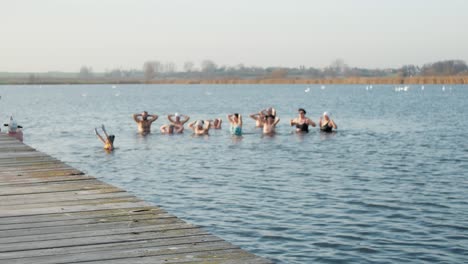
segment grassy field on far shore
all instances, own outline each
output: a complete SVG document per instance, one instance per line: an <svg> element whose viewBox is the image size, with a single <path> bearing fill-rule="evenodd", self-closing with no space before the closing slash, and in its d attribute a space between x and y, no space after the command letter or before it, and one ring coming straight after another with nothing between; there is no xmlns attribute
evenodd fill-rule
<svg viewBox="0 0 468 264"><path fill-rule="evenodd" d="M147 80L124 78L108 78L104 77L84 78L62 77L44 77L38 76L33 79L25 77L12 77L0 76L0 85L21 85L38 84L42 85L49 84L360 84L364 85L377 84L391 84L395 85L408 84L468 84L468 76L464 75L458 76L427 76L405 77L357 77L335 78L319 78L315 79L299 78L260 78L252 79L230 78L215 78L211 79L207 78L193 79L160 78L151 80Z"/></svg>

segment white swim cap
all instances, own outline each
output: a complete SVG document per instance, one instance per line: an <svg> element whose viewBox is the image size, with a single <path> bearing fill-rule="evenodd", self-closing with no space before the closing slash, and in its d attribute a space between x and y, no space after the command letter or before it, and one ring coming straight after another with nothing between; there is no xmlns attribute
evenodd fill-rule
<svg viewBox="0 0 468 264"><path fill-rule="evenodd" d="M176 112L174 115L176 117L180 117L180 114Z"/></svg>
<svg viewBox="0 0 468 264"><path fill-rule="evenodd" d="M16 132L17 128L18 128L17 125L16 121L11 117L10 116L10 121L8 126L9 128L9 132Z"/></svg>
<svg viewBox="0 0 468 264"><path fill-rule="evenodd" d="M196 122L196 126L198 126L201 127L199 126L203 127L204 123L204 121L203 120L199 120Z"/></svg>
<svg viewBox="0 0 468 264"><path fill-rule="evenodd" d="M329 112L325 112L324 111L323 116L326 116L331 117L331 113Z"/></svg>

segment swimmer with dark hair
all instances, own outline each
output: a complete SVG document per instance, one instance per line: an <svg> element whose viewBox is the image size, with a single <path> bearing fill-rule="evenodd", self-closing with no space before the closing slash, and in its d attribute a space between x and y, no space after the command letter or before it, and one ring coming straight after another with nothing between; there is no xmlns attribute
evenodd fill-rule
<svg viewBox="0 0 468 264"><path fill-rule="evenodd" d="M227 116L227 117L231 125L230 131L231 129L231 135L236 136L242 136L242 117L240 114L236 113L228 115Z"/></svg>
<svg viewBox="0 0 468 264"><path fill-rule="evenodd" d="M150 133L151 129L151 124L158 119L158 115L154 114L149 115L147 111L143 111L141 114L134 114L133 117L134 121L137 123L138 127L138 131L143 134L146 134Z"/></svg>
<svg viewBox="0 0 468 264"><path fill-rule="evenodd" d="M95 129L95 133L100 140L104 143L104 149L107 151L113 151L114 149L114 145L113 145L115 137L114 135L108 135L104 125L102 125L101 128L104 134L105 138L105 139L100 135L96 127Z"/></svg>
<svg viewBox="0 0 468 264"><path fill-rule="evenodd" d="M267 108L261 111L261 113L265 116L272 116L276 118L276 109L272 107L268 107L270 108Z"/></svg>
<svg viewBox="0 0 468 264"><path fill-rule="evenodd" d="M268 135L273 135L276 133L275 129L277 124L279 123L280 119L272 115L268 115L265 117L265 121L263 127L263 134Z"/></svg>
<svg viewBox="0 0 468 264"><path fill-rule="evenodd" d="M309 126L315 127L317 125L312 120L306 117L305 116L306 112L303 108L299 108L298 111L299 116L296 118L291 120L290 123L291 126L296 126L296 132L299 133L308 133L309 131Z"/></svg>
<svg viewBox="0 0 468 264"><path fill-rule="evenodd" d="M331 114L331 113L328 112L324 112L322 116L319 120L319 126L321 131L326 132L332 132L333 129L337 130L337 126L335 122L330 118Z"/></svg>
<svg viewBox="0 0 468 264"><path fill-rule="evenodd" d="M249 116L253 119L254 119L256 123L256 127L258 128L262 128L264 123L264 114L263 116L262 112L258 112L260 113L254 113L250 115Z"/></svg>
<svg viewBox="0 0 468 264"><path fill-rule="evenodd" d="M183 130L183 126L180 125L166 124L160 127L161 134L177 134L182 133L181 131Z"/></svg>
<svg viewBox="0 0 468 264"><path fill-rule="evenodd" d="M212 120L207 120L211 123L211 127L214 129L221 129L222 127L222 119L220 118L216 118Z"/></svg>
<svg viewBox="0 0 468 264"><path fill-rule="evenodd" d="M189 129L190 127L193 131L195 135L208 135L209 130L211 126L210 122L207 119L206 121L202 120L198 120L189 124Z"/></svg>

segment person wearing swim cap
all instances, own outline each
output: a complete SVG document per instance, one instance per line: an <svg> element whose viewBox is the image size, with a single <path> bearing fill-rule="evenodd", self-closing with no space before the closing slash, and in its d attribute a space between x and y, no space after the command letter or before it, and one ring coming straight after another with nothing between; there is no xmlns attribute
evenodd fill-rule
<svg viewBox="0 0 468 264"><path fill-rule="evenodd" d="M272 117L276 118L276 109L272 107L268 107L270 108L267 108L261 111L261 113L265 116L274 116Z"/></svg>
<svg viewBox="0 0 468 264"><path fill-rule="evenodd" d="M23 137L22 126L19 126L15 120L14 121L13 116L10 116L10 121L7 125L6 123L5 126L8 126L8 135L15 138L21 142L23 142Z"/></svg>
<svg viewBox="0 0 468 264"><path fill-rule="evenodd" d="M258 128L262 128L264 124L266 116L272 115L275 119L276 117L276 111L273 107L269 107L258 112L259 113L254 113L249 116L256 121L256 127Z"/></svg>
<svg viewBox="0 0 468 264"><path fill-rule="evenodd" d="M190 117L186 115L178 114L180 113L174 113L176 114L171 114L167 116L168 119L171 124L175 126L175 129L176 133L183 133L184 129L184 125L188 120L189 122ZM180 119L183 118L182 120Z"/></svg>
<svg viewBox="0 0 468 264"><path fill-rule="evenodd" d="M144 111L140 114L134 114L133 117L134 121L137 123L138 127L138 131L143 134L147 134L151 132L151 124L158 119L158 115L154 114L149 115L147 111Z"/></svg>
<svg viewBox="0 0 468 264"><path fill-rule="evenodd" d="M193 131L195 135L208 135L209 130L211 126L210 122L208 121L198 120L189 124L189 129L190 127Z"/></svg>
<svg viewBox="0 0 468 264"><path fill-rule="evenodd" d="M296 118L291 120L290 123L291 126L296 126L296 132L299 133L308 133L309 131L309 126L315 127L317 125L313 121L305 116L306 112L303 108L299 108L298 111L299 116Z"/></svg>
<svg viewBox="0 0 468 264"><path fill-rule="evenodd" d="M335 122L330 118L331 114L332 113L326 112L325 111L321 117L320 116L319 122L319 126L321 131L326 132L332 132L333 129L337 130L337 126Z"/></svg>
<svg viewBox="0 0 468 264"><path fill-rule="evenodd" d="M240 114L236 113L228 115L227 116L227 117L231 125L230 129L231 131L231 135L236 136L242 136L242 117Z"/></svg>
<svg viewBox="0 0 468 264"><path fill-rule="evenodd" d="M101 128L104 134L105 138L105 139L100 135L96 127L95 129L95 133L100 140L104 143L104 149L109 152L113 151L114 149L114 145L113 145L115 137L114 135L108 135L104 125L102 125Z"/></svg>
<svg viewBox="0 0 468 264"><path fill-rule="evenodd" d="M268 115L265 117L265 121L263 127L263 134L272 136L276 133L275 129L280 120L279 118L272 115Z"/></svg>

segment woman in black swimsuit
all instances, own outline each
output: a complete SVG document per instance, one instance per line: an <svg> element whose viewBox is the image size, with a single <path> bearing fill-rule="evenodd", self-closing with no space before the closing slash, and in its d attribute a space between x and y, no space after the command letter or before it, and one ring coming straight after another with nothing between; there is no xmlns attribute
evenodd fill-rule
<svg viewBox="0 0 468 264"><path fill-rule="evenodd" d="M309 129L308 130L309 125L313 127L317 126L316 125L312 120L306 117L305 116L306 112L303 108L299 108L298 110L299 116L296 118L291 120L290 123L291 126L296 126L296 132L301 133L308 133Z"/></svg>
<svg viewBox="0 0 468 264"><path fill-rule="evenodd" d="M323 119L321 116L319 122L320 130L324 132L332 132L333 129L337 130L337 126L336 124L330 117L330 113L326 112L323 113Z"/></svg>

